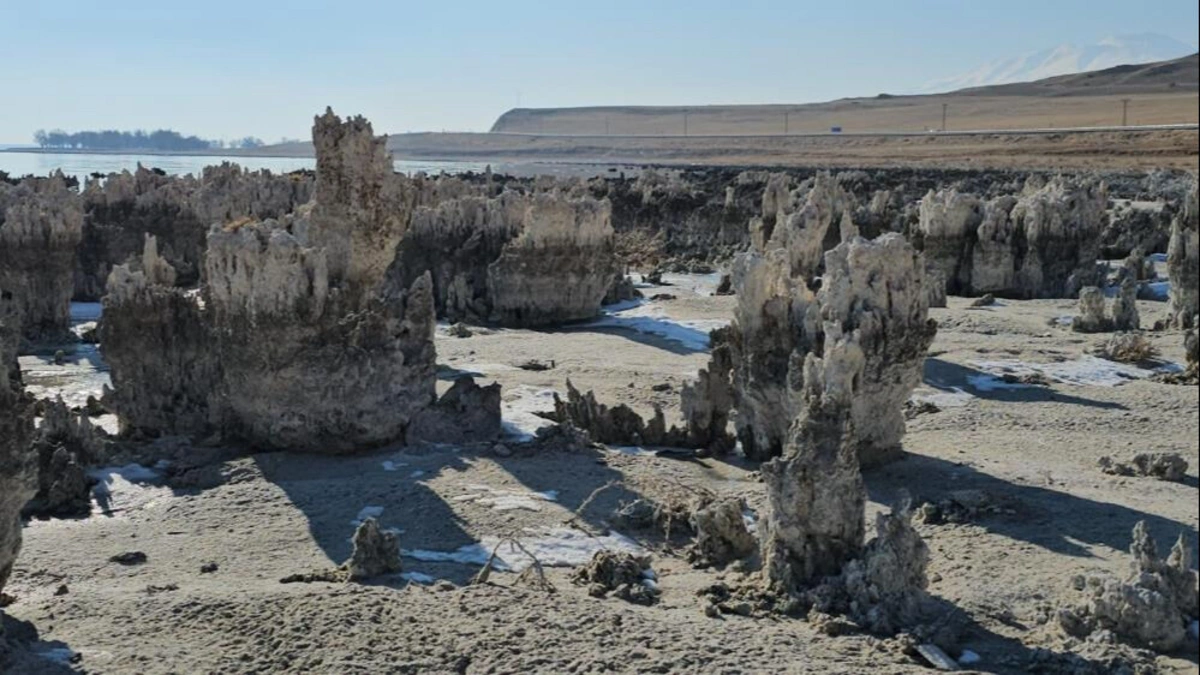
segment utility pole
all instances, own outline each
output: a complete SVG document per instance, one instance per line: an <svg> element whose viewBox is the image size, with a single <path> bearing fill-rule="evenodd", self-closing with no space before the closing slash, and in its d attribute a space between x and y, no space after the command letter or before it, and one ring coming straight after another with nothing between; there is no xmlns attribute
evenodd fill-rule
<svg viewBox="0 0 1200 675"><path fill-rule="evenodd" d="M609 118L607 115L605 118L605 136L610 135L610 123Z"/></svg>
<svg viewBox="0 0 1200 675"><path fill-rule="evenodd" d="M789 112L785 110L785 134L786 136L789 132Z"/></svg>
<svg viewBox="0 0 1200 675"><path fill-rule="evenodd" d="M946 124L948 103L942 103L942 118L941 129L943 132L946 131Z"/></svg>
<svg viewBox="0 0 1200 675"><path fill-rule="evenodd" d="M1123 106L1122 119L1122 126L1128 126L1128 119L1127 117L1128 105L1131 99L1127 98L1123 98L1122 101Z"/></svg>
<svg viewBox="0 0 1200 675"><path fill-rule="evenodd" d="M688 135L688 112L686 109L683 114L683 135L686 136Z"/></svg>

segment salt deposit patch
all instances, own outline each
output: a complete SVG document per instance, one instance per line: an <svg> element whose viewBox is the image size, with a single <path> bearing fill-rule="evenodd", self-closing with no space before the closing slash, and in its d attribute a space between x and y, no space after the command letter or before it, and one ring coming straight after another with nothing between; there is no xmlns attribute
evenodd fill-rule
<svg viewBox="0 0 1200 675"><path fill-rule="evenodd" d="M88 471L88 475L99 481L93 488L93 496L95 500L92 511L93 515L110 515L114 513L152 507L160 500L172 496L170 488L158 485L162 475L157 471L137 464L130 464L120 467L103 467Z"/></svg>
<svg viewBox="0 0 1200 675"><path fill-rule="evenodd" d="M666 308L657 303L648 302L626 306L630 303L622 303L606 307L602 312L601 317L584 325L589 327L612 328L628 330L659 337L680 344L688 349L696 351L706 351L709 347L709 331L729 325L727 320L684 320L671 318Z"/></svg>
<svg viewBox="0 0 1200 675"><path fill-rule="evenodd" d="M361 525L363 521L369 518L374 518L378 519L382 515L384 508L380 506L364 506L358 513L355 519L351 521L351 524L355 526Z"/></svg>
<svg viewBox="0 0 1200 675"><path fill-rule="evenodd" d="M1117 386L1131 380L1145 378L1156 372L1091 356L1084 356L1074 360L1051 363L1032 363L1014 360L972 362L972 365L986 372L988 376L973 376L968 378L969 385L980 391L1020 388L1028 385L1005 382L997 378L1007 375L1016 377L1041 375L1055 382L1081 386Z"/></svg>
<svg viewBox="0 0 1200 675"><path fill-rule="evenodd" d="M969 404L975 397L960 387L951 387L947 389L937 389L926 386L916 388L910 398L911 401L930 403L940 408L946 408L963 407Z"/></svg>
<svg viewBox="0 0 1200 675"><path fill-rule="evenodd" d="M426 584L432 584L435 580L435 578L429 575L422 573L413 571L411 572L407 572L400 574L400 577L413 583Z"/></svg>
<svg viewBox="0 0 1200 675"><path fill-rule="evenodd" d="M522 385L513 388L504 394L505 398L501 405L502 428L506 439L518 442L528 442L534 440L539 429L554 425L551 421L537 415L536 412L553 412L555 390L545 389Z"/></svg>
<svg viewBox="0 0 1200 675"><path fill-rule="evenodd" d="M418 549L401 549L401 555L425 562L446 562L481 566L486 563L490 554L490 550L485 550L481 544L476 543L463 546L453 551L442 551Z"/></svg>
<svg viewBox="0 0 1200 675"><path fill-rule="evenodd" d="M524 535L516 538L543 566L558 567L573 567L587 564L596 553L603 550L626 552L636 555L643 555L648 552L632 539L614 531L600 537L574 529L562 527L547 528L527 528ZM498 544L501 544L496 557L510 570L521 571L533 563L523 551L494 537L484 537L481 541L482 546L490 552Z"/></svg>
<svg viewBox="0 0 1200 675"><path fill-rule="evenodd" d="M621 551L643 556L648 552L631 538L616 532L598 536L565 527L526 528L525 534L515 539L545 567L573 567L587 564L596 553L603 550ZM499 537L485 536L480 542L463 546L453 551L403 550L401 555L425 562L449 562L481 566L486 564L494 549L498 558L493 562L493 568L502 571L522 571L533 563L524 551Z"/></svg>
<svg viewBox="0 0 1200 675"><path fill-rule="evenodd" d="M558 494L556 490L540 492L525 490L503 490L480 484L471 484L466 486L468 494L452 497L450 501L461 502L472 502L499 511L523 510L534 511L541 511L543 502L556 502Z"/></svg>
<svg viewBox="0 0 1200 675"><path fill-rule="evenodd" d="M715 294L716 289L720 282L721 276L719 272L705 274L662 274L662 281L668 284L673 288L685 289L699 296L709 296Z"/></svg>
<svg viewBox="0 0 1200 675"><path fill-rule="evenodd" d="M634 456L648 456L652 457L657 456L655 451L639 446L606 446L610 450L622 454Z"/></svg>
<svg viewBox="0 0 1200 675"><path fill-rule="evenodd" d="M34 646L32 650L34 654L42 658L67 666L72 665L72 660L76 657L76 652L60 643L41 643Z"/></svg>
<svg viewBox="0 0 1200 675"><path fill-rule="evenodd" d="M80 344L65 356L65 362L56 366L51 355L25 355L18 358L27 392L37 398L55 398L61 396L68 407L84 406L89 396L100 397L105 386L112 386L109 374L96 345Z"/></svg>
<svg viewBox="0 0 1200 675"><path fill-rule="evenodd" d="M485 377L498 372L506 372L520 370L517 367L505 364L493 363L468 362L466 363L456 363L451 366L457 371L477 377Z"/></svg>

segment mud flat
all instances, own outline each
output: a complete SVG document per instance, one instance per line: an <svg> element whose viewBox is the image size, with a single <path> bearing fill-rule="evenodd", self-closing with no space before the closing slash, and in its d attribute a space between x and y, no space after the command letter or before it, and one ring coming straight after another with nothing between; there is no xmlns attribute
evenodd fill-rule
<svg viewBox="0 0 1200 675"><path fill-rule="evenodd" d="M678 461L641 448L522 450L520 433L545 422L519 412L551 409L544 391L563 391L565 379L649 415L653 405L673 406L677 389L707 360L705 349L641 330L633 323L543 331L497 328L462 339L437 331L439 363L502 383L511 454L451 447L395 447L346 459L271 452L212 466L207 484L171 488L162 472L113 468L100 473L104 506L91 519L30 521L23 551L5 591L18 599L5 612L40 629L34 650L96 672L232 671L306 669L318 672L382 672L402 667L428 672L551 671L775 672L788 668L837 673L885 667L894 672L922 672L925 667L868 634L829 637L805 621L704 616L697 592L739 572L692 569L677 542L613 526L613 509L640 497L666 499L678 484L743 499L758 514L765 498L753 466L737 460ZM1164 546L1183 531L1193 551L1196 539L1197 389L1154 382L1148 369L1112 365L1087 355L1091 340L1047 323L1074 310L1069 300L1002 301L984 310L952 297L948 308L929 311L941 325L914 400L932 402L940 410L913 417L903 442L907 458L864 474L870 515L906 497L933 504L963 502L972 515L957 522L915 524L930 548L929 591L967 615L971 627L959 645L982 659L972 668L1015 673L1056 661L1065 650L1103 650L1103 646L1063 642L1053 615L1076 573L1125 573L1131 529L1141 519ZM597 540L650 553L662 598L651 607L593 598L569 581L570 567L590 557ZM400 533L404 571L367 585L281 584L278 579L339 563L349 557L355 523L366 512ZM491 585L465 586L499 538L513 534L536 549L556 593L513 586L516 572L493 572ZM642 305L677 336L694 323L729 319L735 299L678 290L677 299ZM1095 460L1150 451L1179 452L1190 465L1181 483L1106 475ZM1147 657L1159 672L1191 672L1197 666L1193 655ZM1177 333L1151 336L1167 363L1185 360ZM1006 373L1044 372L1047 385L1006 383ZM108 559L133 550L146 553L146 563L127 567ZM1150 321L1166 317L1165 303L1141 302L1139 310ZM546 371L523 370L519 365L532 359L556 364ZM622 483L587 501L594 490L613 481ZM503 550L504 559L519 567L523 556Z"/></svg>

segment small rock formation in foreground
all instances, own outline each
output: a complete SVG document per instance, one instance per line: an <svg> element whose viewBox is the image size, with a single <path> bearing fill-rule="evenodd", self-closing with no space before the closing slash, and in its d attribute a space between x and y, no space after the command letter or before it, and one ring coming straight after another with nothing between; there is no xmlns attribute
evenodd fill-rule
<svg viewBox="0 0 1200 675"><path fill-rule="evenodd" d="M972 296L986 293L1022 299L1075 297L1083 287L1098 282L1097 264L1100 252L1100 234L1106 222L1107 190L1103 184L1068 185L1060 176L1040 186L1032 180L1020 195L1004 195L989 200L952 190L930 191L921 202L917 237L930 265L945 277L949 294Z"/></svg>
<svg viewBox="0 0 1200 675"><path fill-rule="evenodd" d="M153 238L148 238L140 269L119 264L110 276L101 339L114 384L108 403L119 416L123 429L206 438L213 434L261 447L339 453L400 441L423 413L444 417L457 406L453 399L435 407L434 305L430 278L425 274L403 288L389 282L387 274L415 198L406 179L394 175L385 144L362 117L343 122L329 110L314 123L314 143L318 153L315 205L282 219L215 226L209 234L204 260L206 283L199 293L175 288L172 267L158 256ZM472 408L470 428L499 429L499 396L480 396L470 400L487 401L487 407Z"/></svg>
<svg viewBox="0 0 1200 675"><path fill-rule="evenodd" d="M1181 210L1172 224L1167 259L1168 275L1170 282L1169 311L1168 325L1177 328L1191 328L1200 316L1200 206L1198 200L1199 181L1194 181Z"/></svg>
<svg viewBox="0 0 1200 675"><path fill-rule="evenodd" d="M37 457L30 447L34 434L32 397L25 393L17 360L17 352L20 336L18 308L7 296L0 294L0 593L4 589L21 546L22 529L21 512L25 504L37 491ZM0 623L0 650L3 646L3 627Z"/></svg>
<svg viewBox="0 0 1200 675"><path fill-rule="evenodd" d="M636 556L627 552L602 550L596 552L588 564L575 570L571 578L573 584L585 586L592 597L603 598L610 594L616 597L635 604L650 605L657 601L659 593L650 576L650 560L648 556Z"/></svg>
<svg viewBox="0 0 1200 675"><path fill-rule="evenodd" d="M85 469L102 461L107 453L103 431L93 426L85 412L73 413L60 398L53 401L47 401L43 409L42 422L33 446L38 458L38 493L25 505L24 514L28 516L45 517L85 516L91 512L91 493L94 482Z"/></svg>
<svg viewBox="0 0 1200 675"><path fill-rule="evenodd" d="M1191 548L1181 535L1166 559L1159 558L1156 544L1142 520L1134 528L1130 552L1133 557L1132 571L1128 578L1120 580L1105 576L1078 576L1074 581L1075 590L1083 592L1084 598L1075 605L1061 609L1058 616L1060 624L1069 635L1085 637L1101 630L1106 630L1135 645L1161 652L1171 652L1183 646L1187 639L1187 625L1198 618L1198 580Z"/></svg>
<svg viewBox="0 0 1200 675"><path fill-rule="evenodd" d="M1150 452L1137 454L1130 461L1119 461L1107 456L1103 456L1098 460L1098 464L1103 472L1109 475L1151 477L1166 481L1177 482L1183 479L1186 474L1189 462L1177 453Z"/></svg>
<svg viewBox="0 0 1200 675"><path fill-rule="evenodd" d="M394 532L384 531L380 528L375 518L367 518L357 528L352 538L353 548L351 557L342 567L348 572L350 580L362 580L384 575L400 572L402 568L400 557L399 540Z"/></svg>
<svg viewBox="0 0 1200 675"><path fill-rule="evenodd" d="M586 197L575 198L558 191L525 195L508 191L495 198L468 196L418 208L396 258L394 274L401 285L408 284L428 271L432 276L438 315L448 320L521 327L548 325L593 318L621 272L615 252L609 202Z"/></svg>
<svg viewBox="0 0 1200 675"><path fill-rule="evenodd" d="M745 558L753 553L758 545L757 541L747 528L744 517L745 505L742 499L728 498L701 505L691 512L691 524L696 534L695 542L689 553L689 559L694 563L706 566L722 565Z"/></svg>
<svg viewBox="0 0 1200 675"><path fill-rule="evenodd" d="M0 180L0 292L10 294L15 302L26 339L36 342L60 340L68 336L76 250L82 236L83 214L79 194L69 186L60 172L45 178L26 178L14 186Z"/></svg>
<svg viewBox="0 0 1200 675"><path fill-rule="evenodd" d="M1071 326L1075 332L1092 333L1115 331L1136 331L1140 329L1140 315L1136 304L1137 294L1137 283L1127 275L1121 283L1119 291L1111 306L1111 312L1106 311L1105 293L1099 288L1092 285L1082 288L1079 293L1079 315L1073 319Z"/></svg>

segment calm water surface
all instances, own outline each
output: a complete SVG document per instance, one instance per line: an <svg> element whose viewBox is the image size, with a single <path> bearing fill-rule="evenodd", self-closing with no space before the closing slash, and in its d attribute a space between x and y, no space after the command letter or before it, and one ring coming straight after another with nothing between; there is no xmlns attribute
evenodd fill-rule
<svg viewBox="0 0 1200 675"><path fill-rule="evenodd" d="M84 178L95 172L106 173L135 169L139 162L144 166L158 168L170 174L199 174L204 167L230 161L249 169L268 169L274 172L285 172L316 167L314 158L202 156L168 155L49 153L0 152L0 169L15 177L29 174L45 175L57 169L68 175L75 175L82 183ZM428 160L395 160L395 170L406 173L423 171L428 173L482 171L486 163Z"/></svg>

